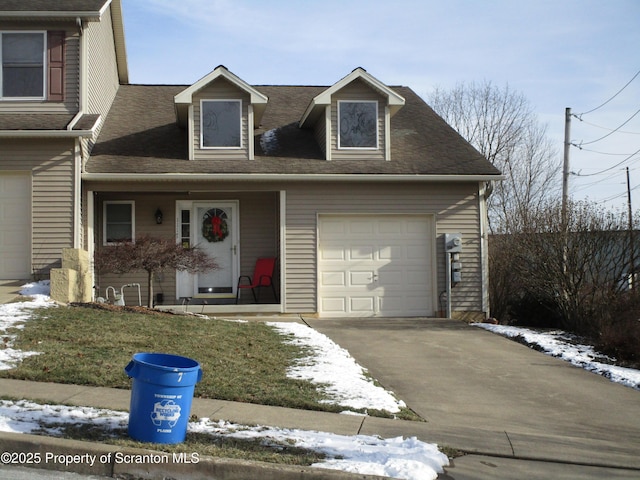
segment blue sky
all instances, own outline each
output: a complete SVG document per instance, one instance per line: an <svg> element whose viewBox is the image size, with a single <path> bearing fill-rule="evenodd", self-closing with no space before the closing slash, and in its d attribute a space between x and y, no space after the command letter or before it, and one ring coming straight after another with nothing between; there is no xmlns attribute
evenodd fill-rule
<svg viewBox="0 0 640 480"><path fill-rule="evenodd" d="M425 99L435 87L450 88L461 82L491 82L525 94L557 147L559 166L562 162L565 107L571 107L574 114L586 113L612 97L640 70L640 0L268 0L123 0L130 79L132 83L169 84L191 84L221 64L252 85L331 85L360 65L385 84L409 86ZM640 113L607 138L587 145L616 129L640 109L640 75L624 91L600 109L572 121L571 141L584 144L582 150L571 147L571 170L582 175L571 175L571 195L602 202L607 208L626 208L626 166L630 167L634 210L640 209L640 153L622 162L640 149Z"/></svg>

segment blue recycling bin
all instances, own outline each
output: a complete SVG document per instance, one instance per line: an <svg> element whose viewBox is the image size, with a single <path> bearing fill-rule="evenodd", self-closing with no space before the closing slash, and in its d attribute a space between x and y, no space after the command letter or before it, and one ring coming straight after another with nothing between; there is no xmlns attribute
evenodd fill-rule
<svg viewBox="0 0 640 480"><path fill-rule="evenodd" d="M187 428L195 385L201 380L202 372L199 362L189 358L175 355L157 353L138 353L133 355L132 361L124 368L125 373L133 379L131 394L128 431L131 438L144 442L171 444L183 442L186 437Z"/></svg>

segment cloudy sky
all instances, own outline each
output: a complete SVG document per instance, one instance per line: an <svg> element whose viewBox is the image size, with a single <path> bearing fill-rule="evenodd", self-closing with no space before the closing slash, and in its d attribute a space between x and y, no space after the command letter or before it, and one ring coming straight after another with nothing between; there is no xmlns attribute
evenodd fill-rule
<svg viewBox="0 0 640 480"><path fill-rule="evenodd" d="M570 149L571 180L571 193L577 198L587 197L610 208L626 208L626 167L630 168L633 210L640 210L640 75L623 89L640 70L640 0L218 0L123 0L130 78L131 83L170 84L191 84L221 64L252 85L331 85L360 65L387 85L407 85L426 100L435 87L449 89L460 83L487 82L522 93L529 101L557 147L559 167L562 163L565 108L569 107L583 119L571 118L571 141L583 147Z"/></svg>

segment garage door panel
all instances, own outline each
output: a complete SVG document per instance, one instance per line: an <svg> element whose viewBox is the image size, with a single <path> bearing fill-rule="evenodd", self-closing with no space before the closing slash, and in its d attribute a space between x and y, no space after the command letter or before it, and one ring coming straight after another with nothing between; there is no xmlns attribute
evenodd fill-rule
<svg viewBox="0 0 640 480"><path fill-rule="evenodd" d="M346 260L346 257L344 249L342 246L337 246L331 245L324 249L320 253L320 259L327 261L336 260L341 261Z"/></svg>
<svg viewBox="0 0 640 480"><path fill-rule="evenodd" d="M326 216L320 215L319 235L319 311L322 316L404 316L429 315L433 313L432 260L432 217L404 215L388 216ZM346 284L341 284L342 278L337 272L344 272ZM335 253L342 250L344 255Z"/></svg>
<svg viewBox="0 0 640 480"><path fill-rule="evenodd" d="M347 301L345 297L323 297L321 300L322 311L328 314L341 314L347 310Z"/></svg>
<svg viewBox="0 0 640 480"><path fill-rule="evenodd" d="M321 273L321 285L328 287L346 287L346 276L345 272L341 271L325 271Z"/></svg>
<svg viewBox="0 0 640 480"><path fill-rule="evenodd" d="M363 245L356 248L349 248L349 260L374 260L375 247L372 245Z"/></svg>
<svg viewBox="0 0 640 480"><path fill-rule="evenodd" d="M374 275L374 271L370 270L365 271L349 271L349 286L355 287L368 286L372 283Z"/></svg>
<svg viewBox="0 0 640 480"><path fill-rule="evenodd" d="M374 306L376 299L371 296L352 296L349 300L349 305L350 307L347 313L354 313L369 314L375 310Z"/></svg>

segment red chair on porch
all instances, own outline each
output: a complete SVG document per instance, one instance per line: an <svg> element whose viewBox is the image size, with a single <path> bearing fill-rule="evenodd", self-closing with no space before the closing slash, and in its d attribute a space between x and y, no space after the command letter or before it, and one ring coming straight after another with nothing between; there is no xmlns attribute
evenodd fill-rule
<svg viewBox="0 0 640 480"><path fill-rule="evenodd" d="M236 299L236 304L238 304L241 289L251 289L255 303L259 303L260 293L261 288L270 286L277 301L277 295L273 281L273 275L275 270L276 258L259 258L256 262L253 275L252 277L246 276L240 276L238 280ZM243 279L247 279L249 283L242 283ZM256 289L258 289L258 292L256 296Z"/></svg>

